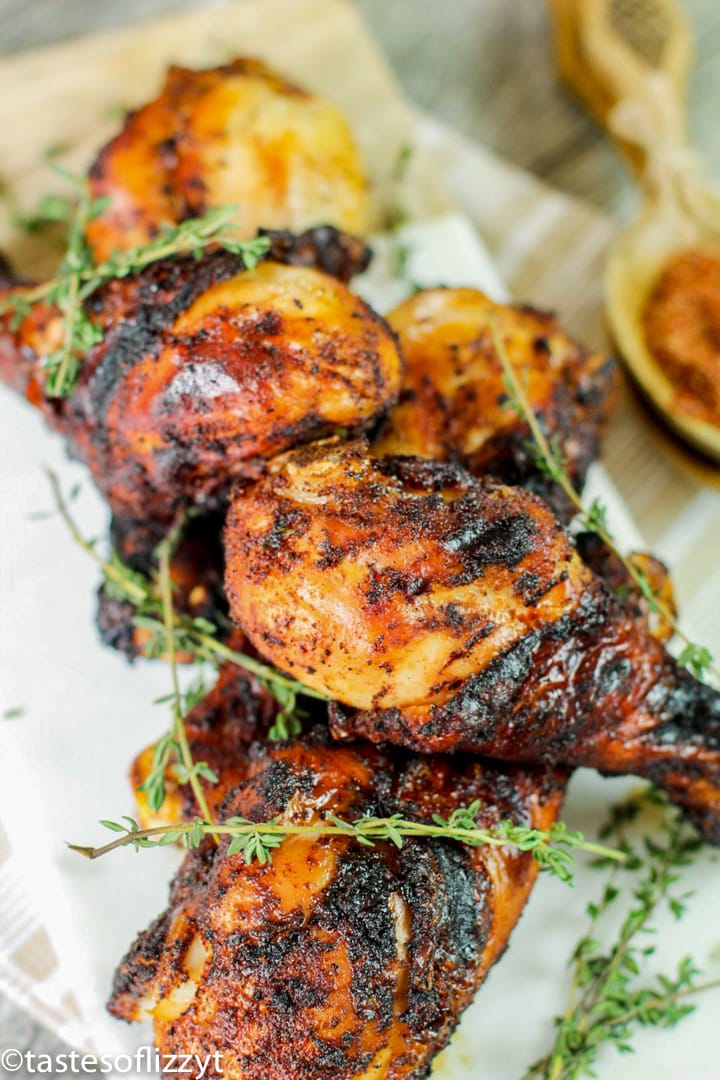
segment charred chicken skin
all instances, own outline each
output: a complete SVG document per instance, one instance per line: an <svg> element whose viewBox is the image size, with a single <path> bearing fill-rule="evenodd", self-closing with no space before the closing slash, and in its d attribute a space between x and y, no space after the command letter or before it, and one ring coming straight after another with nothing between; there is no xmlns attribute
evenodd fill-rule
<svg viewBox="0 0 720 1080"><path fill-rule="evenodd" d="M159 98L129 115L120 133L101 151L89 174L91 196L109 198L109 206L87 228L87 237L97 261L108 258L112 252L142 245L158 235L161 228L230 204L237 208L233 219L242 237L249 238L261 227L301 231L317 224L329 224L357 234L367 230L369 213L368 186L361 160L345 118L333 105L287 81L258 60L240 59L208 71L171 67Z"/></svg>
<svg viewBox="0 0 720 1080"><path fill-rule="evenodd" d="M394 402L399 390L402 362L388 326L337 279L307 264L313 256L318 264L364 261L364 250L325 229L297 240L274 234L269 258L248 272L237 256L218 250L198 262L191 257L154 263L138 275L109 283L89 301L91 317L103 331L103 339L85 355L75 391L64 401L47 400L42 391L42 357L53 348L59 314L47 308L44 318L34 309L14 332L6 314L5 346L11 337L16 361L10 372L17 385L20 369L28 398L40 406L50 423L66 435L72 454L86 463L121 529L136 535L138 547L149 552L181 508L192 506L210 509L221 505L230 482L257 474L266 458L335 428L363 429Z"/></svg>
<svg viewBox="0 0 720 1080"><path fill-rule="evenodd" d="M599 439L607 419L615 378L614 364L600 354L589 352L570 338L553 316L527 307L496 304L478 290L467 288L423 290L399 306L387 318L397 335L407 365L400 401L387 417L373 448L378 455L413 455L460 463L474 475L491 475L507 484L520 484L543 496L561 518L568 519L576 512L558 486L536 466L529 427L509 404L501 365L493 339L493 330L502 341L547 436L563 457L575 488L582 488L588 468L599 452Z"/></svg>
<svg viewBox="0 0 720 1080"><path fill-rule="evenodd" d="M532 857L507 848L471 848L447 841L407 840L400 851L386 842L369 849L346 837L289 837L274 852L270 865L246 864L242 854L227 856L227 842L207 843L187 856L172 887L168 909L137 939L118 969L109 1009L127 1022L152 1018L156 1045L162 1053L219 1054L222 1070L206 1074L234 1080L326 1080L420 1078L428 1075L431 1059L447 1042L464 1009L496 959L502 954L538 872ZM565 777L552 770L493 765L463 756L436 758L380 750L369 745L330 746L326 731L318 727L298 740L281 745L259 740L247 751L247 778L226 800L223 816L310 823L331 811L348 819L393 813L424 820L481 799L480 825L491 826L504 818L545 829L557 818Z"/></svg>
<svg viewBox="0 0 720 1080"><path fill-rule="evenodd" d="M646 776L668 791L710 840L720 843L720 695L681 669L633 613L621 605L585 564L545 504L529 492L474 479L458 467L417 459L372 460L364 439L342 445L331 442L293 451L270 462L265 478L232 501L226 528L226 586L232 615L259 651L285 670L334 699L330 718L336 735L402 744L424 752L466 750L508 760L555 762Z"/></svg>

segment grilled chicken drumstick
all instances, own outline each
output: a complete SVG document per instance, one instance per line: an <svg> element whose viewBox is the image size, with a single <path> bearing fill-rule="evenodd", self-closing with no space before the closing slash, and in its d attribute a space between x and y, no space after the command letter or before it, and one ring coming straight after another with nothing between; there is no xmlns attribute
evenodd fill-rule
<svg viewBox="0 0 720 1080"><path fill-rule="evenodd" d="M10 313L0 320L0 377L31 399L86 464L112 508L114 541L123 559L144 570L179 509L198 506L211 515L192 522L172 560L176 606L197 615L224 609L216 529L230 488L235 487L228 537L231 603L258 648L312 685L339 693L332 714L337 733L412 744L424 753L358 743L332 744L323 724L287 744L268 741L278 705L267 690L228 665L211 693L184 720L193 755L215 767L221 781L207 790L212 814L308 823L328 813L430 818L479 800L481 827L505 818L544 829L556 819L564 787L563 767L491 764L460 753L441 757L425 751L460 747L522 759L594 763L609 771L642 770L672 790L710 835L716 829L717 715L714 698L678 672L644 630L645 611L625 614L582 563L545 507L525 492L476 483L456 468L409 460L371 461L365 443L307 448L267 462L334 429L371 430L397 398L403 372L389 327L342 285L367 262L365 247L330 226L363 231L368 219L366 183L353 141L340 114L254 61L240 60L207 72L172 68L159 98L130 117L90 170L90 194L111 199L86 230L96 260L155 238L162 227L234 202L239 235L331 222L299 236L272 231L270 257L250 273L229 253L162 262L94 293L87 309L104 337L83 359L77 388L66 401L44 396L42 361L58 344L59 311L38 306L15 327ZM286 838L269 865L251 864L211 840L189 853L172 887L169 908L136 942L118 970L109 1010L125 1020L152 1018L162 1053L218 1055L230 1080L423 1077L489 969L504 949L538 872L530 853L425 840L365 848L349 837L295 838ZM493 305L475 290L434 290L409 301L391 316L410 362L402 402L381 429L373 453L447 458L543 493L562 515L568 508L526 453L527 429L509 409L488 329L494 318L549 435L557 438L575 483L583 481L606 412L610 369L569 340L549 316ZM100 621L105 638L134 656L143 644L123 605L103 594ZM143 825L192 819L186 788L170 784L160 816L138 795ZM136 786L152 768L152 747L134 763ZM0 290L21 289L0 263ZM703 741L693 728L703 707L709 726Z"/></svg>
<svg viewBox="0 0 720 1080"><path fill-rule="evenodd" d="M118 969L109 1009L123 1020L153 1019L156 1045L163 1054L219 1054L225 1080L341 1080L419 1078L427 1075L431 1059L446 1043L473 994L504 949L537 874L533 856L504 848L473 848L442 840L405 840L401 850L386 842L367 849L349 837L289 837L274 852L270 865L246 864L243 854L227 856L227 842L207 842L187 856L172 887L168 909L137 939ZM268 720L267 702L254 703L252 690L243 677L226 670L217 689L189 715L189 729L195 756L205 754L216 738L230 737L228 773L220 772L220 791L244 777L227 799L221 816L241 815L255 821L313 822L332 812L349 820L368 814L429 820L481 799L479 825L489 828L503 819L547 829L558 816L565 776L551 769L496 765L460 755L445 757L419 756L367 745L329 745L326 729L318 728L287 744L270 743L262 737ZM175 800L171 805L177 815L188 813Z"/></svg>
<svg viewBox="0 0 720 1080"><path fill-rule="evenodd" d="M475 475L490 475L508 484L519 484L543 496L561 518L569 520L576 511L558 485L538 467L528 426L509 403L501 363L493 343L493 330L502 339L530 403L547 436L562 457L573 485L581 490L589 466L598 454L600 436L608 417L616 376L613 362L576 344L553 316L525 306L498 304L471 287L420 291L388 315L388 321L397 334L406 365L400 401L389 414L373 446L378 455L414 455L459 463Z"/></svg>
<svg viewBox="0 0 720 1080"><path fill-rule="evenodd" d="M365 439L345 444L317 444L282 455L268 465L266 476L232 500L226 527L226 586L232 615L259 651L281 668L340 703L330 708L335 734L401 744L423 752L467 750L507 760L557 762L649 777L681 805L707 838L720 843L720 695L679 667L629 609L623 607L583 562L545 503L529 492L474 479L458 467L420 459L371 459Z"/></svg>
<svg viewBox="0 0 720 1080"><path fill-rule="evenodd" d="M87 237L97 261L108 258L113 252L141 245L158 236L161 227L205 214L209 209L230 205L236 206L233 220L241 237L249 238L261 227L299 231L324 223L358 234L367 231L369 212L368 187L363 166L346 120L332 104L299 88L257 60L239 58L215 69L197 70L171 66L158 98L128 116L120 133L102 149L89 173L92 198L109 198L109 206L88 225Z"/></svg>
<svg viewBox="0 0 720 1080"><path fill-rule="evenodd" d="M49 400L43 394L42 357L54 348L59 316L55 309L32 310L15 330L7 312L0 341L5 377L41 408L49 423L67 437L72 454L85 462L112 510L124 555L150 551L167 531L177 510L190 506L213 508L221 504L231 481L258 473L265 458L338 427L361 429L375 420L397 397L402 368L396 344L386 324L339 281L307 263L344 269L365 263L365 246L325 228L298 238L273 233L269 256L252 271L245 270L239 257L219 250L198 261L190 257L154 263L137 275L111 282L89 300L90 315L104 336L83 358L77 386L69 399Z"/></svg>

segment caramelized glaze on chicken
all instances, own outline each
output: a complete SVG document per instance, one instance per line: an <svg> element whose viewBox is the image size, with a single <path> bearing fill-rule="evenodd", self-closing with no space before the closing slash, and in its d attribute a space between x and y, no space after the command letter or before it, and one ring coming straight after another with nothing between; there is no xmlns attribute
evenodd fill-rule
<svg viewBox="0 0 720 1080"><path fill-rule="evenodd" d="M271 865L246 864L243 854L228 856L226 840L216 848L210 840L187 856L173 886L168 909L137 940L118 969L109 1011L125 1020L153 1019L156 1044L162 1053L220 1054L222 1073L212 1065L207 1075L235 1080L393 1080L426 1077L432 1057L446 1044L463 1010L506 944L538 872L531 856L508 849L470 848L445 841L407 840L400 851L387 842L368 849L350 839L290 837L274 852ZM397 812L423 821L481 799L480 825L491 826L504 817L545 829L555 820L562 796L563 777L549 770L490 765L466 757L436 758L383 752L368 745L339 747L328 745L326 733L318 729L299 740L282 745L259 742L250 748L248 778L228 799L223 812L257 821L313 822L331 811L350 820L367 813L385 816Z"/></svg>
<svg viewBox="0 0 720 1080"><path fill-rule="evenodd" d="M327 223L351 232L364 232L368 224L368 187L362 163L345 118L332 104L297 87L257 60L239 59L220 67L198 71L171 66L159 98L129 115L120 133L101 151L89 174L92 197L110 199L109 206L88 226L87 236L97 261L107 258L112 252L144 244L159 234L160 229L219 207L236 206L234 220L242 237L249 238L261 227L299 230Z"/></svg>
<svg viewBox="0 0 720 1080"><path fill-rule="evenodd" d="M670 793L711 839L720 842L720 695L682 669L585 566L567 536L543 502L529 492L476 480L457 467L416 459L371 460L364 440L346 444L318 444L283 455L269 464L266 477L232 502L226 529L226 585L232 614L259 650L285 670L341 703L330 708L336 734L398 743L425 751L469 750L509 760L555 761L647 776Z"/></svg>
<svg viewBox="0 0 720 1080"><path fill-rule="evenodd" d="M364 248L355 252L343 238L324 229L307 237L274 236L269 259L247 272L238 257L219 250L198 261L190 257L154 263L137 276L111 282L89 300L91 316L105 336L84 358L77 387L66 401L47 401L42 392L42 357L55 346L58 312L34 310L14 332L6 315L6 339L11 338L28 397L42 408L49 422L66 434L73 454L86 462L118 521L127 528L150 522L149 536L138 540L148 551L169 526L177 510L190 505L211 509L220 504L231 481L257 473L266 457L337 427L355 429L370 425L397 398L401 374L400 356L388 326L335 278L305 264L314 256L318 263L364 262Z"/></svg>
<svg viewBox="0 0 720 1080"><path fill-rule="evenodd" d="M493 329L504 344L533 409L547 435L562 456L575 487L582 488L588 467L598 454L600 436L607 417L614 378L614 365L601 355L587 351L569 337L554 317L527 307L498 305L473 288L421 290L387 316L398 337L407 366L400 401L389 415L373 448L380 455L412 455L459 462L475 475L491 475L509 484L521 484L543 496L561 517L571 518L575 511L560 488L536 466L529 427L509 404L501 365L493 340Z"/></svg>

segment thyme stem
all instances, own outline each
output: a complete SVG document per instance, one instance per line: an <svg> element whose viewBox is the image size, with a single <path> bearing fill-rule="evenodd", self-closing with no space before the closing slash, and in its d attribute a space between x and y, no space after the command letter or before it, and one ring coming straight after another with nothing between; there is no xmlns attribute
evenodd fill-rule
<svg viewBox="0 0 720 1080"><path fill-rule="evenodd" d="M63 327L63 342L60 352L61 360L55 371L48 376L47 391L50 396L54 396L54 387L64 385L68 375L68 370L74 355L74 321L72 313L76 310L79 290L79 280L77 272L70 270L68 274L68 278Z"/></svg>
<svg viewBox="0 0 720 1080"><path fill-rule="evenodd" d="M224 660L235 664L264 680L272 680L273 683L303 694L304 696L323 701L329 700L328 696L323 693L298 682L290 677L282 675L279 671L251 657L246 656L235 651L221 641L201 631L193 631L192 635L198 645L198 653L202 656L202 650L207 650L208 660L212 657L218 660Z"/></svg>
<svg viewBox="0 0 720 1080"><path fill-rule="evenodd" d="M561 864L565 866L570 858L568 849L579 849L611 860L622 860L625 856L621 851L586 841L579 833L569 833L562 824L543 830L534 830L505 821L492 828L481 828L472 823L470 812L479 809L477 804L466 810L459 810L446 821L435 823L403 819L396 815L384 818L366 817L349 822L332 815L315 823L283 823L276 820L260 823L231 818L225 822L213 823L199 818L191 823L153 827L145 829L105 822L106 826L124 834L100 847L68 844L71 849L92 860L123 846L161 846L184 838L194 838L194 847L208 834L226 834L232 837L248 836L273 839L280 842L288 836L323 837L343 836L371 845L378 841L390 841L401 847L403 838L423 837L446 839L473 846L516 847L522 851L532 852L536 858L566 880L570 880L568 873L560 874L554 860L546 859L548 849L562 854Z"/></svg>
<svg viewBox="0 0 720 1080"><path fill-rule="evenodd" d="M662 1009L682 999L710 990L720 988L720 978L716 978L655 997L622 1013L611 1021L615 1024L629 1024L647 1009Z"/></svg>
<svg viewBox="0 0 720 1080"><path fill-rule="evenodd" d="M123 573L121 568L102 558L91 543L83 536L70 512L69 508L62 492L57 474L49 467L45 471L52 489L53 496L57 511L67 527L73 540L86 554L90 556L100 569L106 579L123 588L128 593L128 598L137 603L142 603L147 597L147 590L143 587L136 584L133 580Z"/></svg>
<svg viewBox="0 0 720 1080"><path fill-rule="evenodd" d="M158 547L158 561L159 567L158 582L162 601L163 615L166 632L168 656L171 672L173 694L172 703L172 730L179 749L180 759L185 767L187 778L202 816L208 821L213 821L206 798L195 767L185 728L182 702L177 669L175 641L175 615L172 597L172 586L170 572L170 562L172 546L171 538L167 537Z"/></svg>

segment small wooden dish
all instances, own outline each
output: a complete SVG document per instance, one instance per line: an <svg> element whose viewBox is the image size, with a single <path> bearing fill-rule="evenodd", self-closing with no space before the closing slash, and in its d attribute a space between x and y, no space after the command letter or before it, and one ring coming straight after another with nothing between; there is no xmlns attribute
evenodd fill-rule
<svg viewBox="0 0 720 1080"><path fill-rule="evenodd" d="M699 160L688 143L684 113L685 83L692 52L689 28L674 0L549 0L554 14L557 62L561 75L600 121L627 158L641 186L643 207L635 222L618 235L609 252L605 281L606 306L611 332L634 379L651 404L683 439L716 461L720 461L720 427L678 407L678 390L648 348L642 319L650 294L671 255L693 249L720 258L720 194L705 181Z"/></svg>

